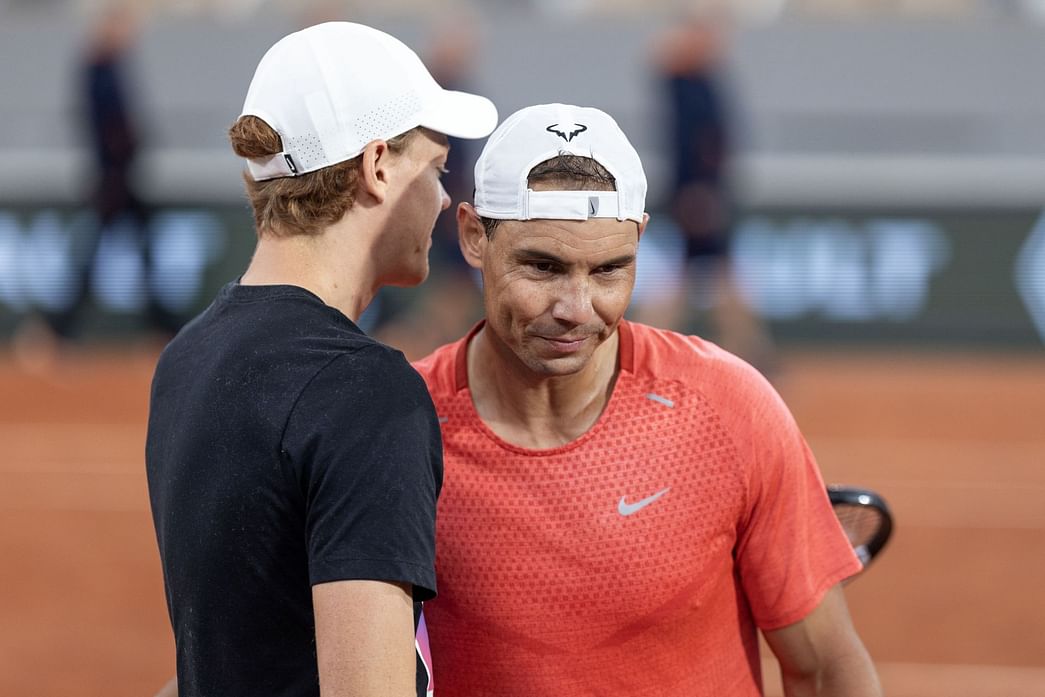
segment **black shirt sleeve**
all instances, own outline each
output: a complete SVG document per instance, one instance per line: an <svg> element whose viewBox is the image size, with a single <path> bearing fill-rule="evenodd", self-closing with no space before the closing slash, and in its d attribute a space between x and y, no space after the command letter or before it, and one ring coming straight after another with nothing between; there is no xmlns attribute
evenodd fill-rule
<svg viewBox="0 0 1045 697"><path fill-rule="evenodd" d="M436 590L434 567L436 501L442 478L442 444L435 410L422 380L399 352L377 345L336 357L316 374L297 400L283 436L283 456L299 484L304 500L310 583L315 584L339 580L364 579L411 583L417 602L433 598Z"/></svg>

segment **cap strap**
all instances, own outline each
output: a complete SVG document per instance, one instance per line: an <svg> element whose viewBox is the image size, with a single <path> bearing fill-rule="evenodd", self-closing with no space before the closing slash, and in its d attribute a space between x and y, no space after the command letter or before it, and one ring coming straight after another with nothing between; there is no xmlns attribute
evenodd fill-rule
<svg viewBox="0 0 1045 697"><path fill-rule="evenodd" d="M288 153L281 152L266 158L255 158L247 160L247 167L254 181L260 181L279 177L294 176L298 174L298 169Z"/></svg>
<svg viewBox="0 0 1045 697"><path fill-rule="evenodd" d="M552 219L585 220L591 218L615 218L619 220L625 219L620 203L620 198L617 191L534 191L528 188L521 219Z"/></svg>

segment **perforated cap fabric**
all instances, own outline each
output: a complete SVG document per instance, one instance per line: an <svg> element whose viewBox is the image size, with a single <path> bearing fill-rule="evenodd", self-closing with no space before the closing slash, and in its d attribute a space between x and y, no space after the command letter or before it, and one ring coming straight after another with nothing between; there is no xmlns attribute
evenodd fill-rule
<svg viewBox="0 0 1045 697"><path fill-rule="evenodd" d="M248 170L255 180L301 175L359 156L367 144L378 139L388 139L420 126L451 136L463 138L482 138L490 133L498 121L494 103L481 96L441 88L413 50L392 36L364 25L345 22L327 22L288 35L271 47L261 60L250 85L241 116L250 115L260 118L280 134L285 150L268 158L248 159Z"/></svg>
<svg viewBox="0 0 1045 697"><path fill-rule="evenodd" d="M600 217L643 221L647 182L639 156L614 119L600 109L555 103L527 107L512 114L491 135L478 160L475 169L475 208L481 216L496 219L524 220L537 219L564 219L579 220ZM528 185L528 175L535 166L560 155L576 155L594 159L616 179L616 191L532 191Z"/></svg>

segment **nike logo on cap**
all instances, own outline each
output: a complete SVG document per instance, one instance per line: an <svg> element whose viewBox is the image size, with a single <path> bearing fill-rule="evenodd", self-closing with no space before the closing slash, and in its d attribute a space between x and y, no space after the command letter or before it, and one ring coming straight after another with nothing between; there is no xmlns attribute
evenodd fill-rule
<svg viewBox="0 0 1045 697"><path fill-rule="evenodd" d="M626 497L622 496L618 504L618 511L621 516L629 516L648 506L666 494L670 490L670 486L648 497L631 504L626 502Z"/></svg>

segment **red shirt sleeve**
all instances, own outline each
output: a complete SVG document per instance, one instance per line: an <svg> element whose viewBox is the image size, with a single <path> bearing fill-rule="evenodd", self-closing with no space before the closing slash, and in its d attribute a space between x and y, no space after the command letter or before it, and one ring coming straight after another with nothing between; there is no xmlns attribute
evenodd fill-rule
<svg viewBox="0 0 1045 697"><path fill-rule="evenodd" d="M744 441L736 443L747 466L747 502L737 535L737 567L741 583L757 625L764 630L778 629L801 620L819 604L827 590L860 570L861 565L832 508L816 461L790 412L774 389L754 370L746 366L733 376L734 406L735 433L748 434Z"/></svg>

